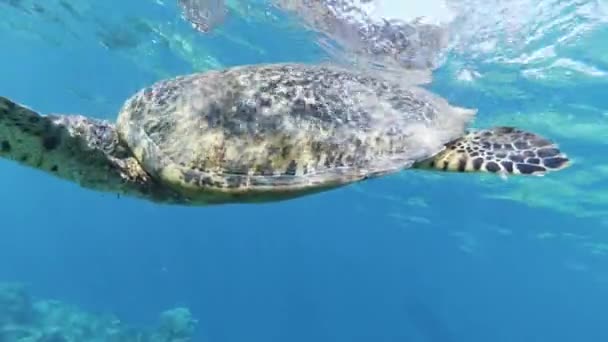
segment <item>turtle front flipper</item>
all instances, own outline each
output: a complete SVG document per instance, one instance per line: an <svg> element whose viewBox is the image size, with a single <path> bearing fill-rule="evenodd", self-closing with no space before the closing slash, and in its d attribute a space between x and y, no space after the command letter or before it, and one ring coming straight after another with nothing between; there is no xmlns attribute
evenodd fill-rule
<svg viewBox="0 0 608 342"><path fill-rule="evenodd" d="M114 125L104 121L76 115L43 115L3 97L0 97L0 157L15 161L22 165L26 165L77 183L81 186L97 190L149 197L156 196L161 193L155 183L119 141Z"/></svg>
<svg viewBox="0 0 608 342"><path fill-rule="evenodd" d="M416 164L415 168L463 172L485 172L520 175L542 175L549 172L563 169L570 165L570 160L558 147L555 143L536 134L511 127L495 127L468 133L464 136L448 143L443 151L432 157Z"/></svg>

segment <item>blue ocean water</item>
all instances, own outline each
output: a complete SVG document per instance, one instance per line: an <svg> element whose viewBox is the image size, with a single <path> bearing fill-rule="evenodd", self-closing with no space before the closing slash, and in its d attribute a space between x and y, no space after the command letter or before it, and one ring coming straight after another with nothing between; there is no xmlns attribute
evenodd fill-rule
<svg viewBox="0 0 608 342"><path fill-rule="evenodd" d="M229 205L197 208L166 206L90 191L34 170L0 159L0 281L23 282L33 296L70 302L92 312L111 312L132 325L155 325L159 312L175 306L188 306L198 321L196 341L324 341L533 342L608 341L608 328L605 310L608 299L608 131L608 50L603 43L608 37L604 3L597 1L542 1L537 5L567 4L559 10L520 25L514 37L504 38L499 24L483 26L475 15L462 24L462 40L435 74L431 88L455 104L479 109L476 127L510 123L552 137L575 160L571 168L542 178L502 178L485 175L440 174L418 171L407 172L292 201L259 205ZM316 62L324 52L314 44L311 33L233 8L222 28L206 36L196 32L179 17L175 4L140 0L114 2L67 0L45 1L0 1L0 94L46 113L79 113L113 120L126 97L160 78L207 69L249 63L292 61ZM481 41L497 43L490 49L476 49ZM522 19L517 7L509 7L515 18ZM591 3L595 11L576 11ZM474 27L479 35L467 34Z"/></svg>

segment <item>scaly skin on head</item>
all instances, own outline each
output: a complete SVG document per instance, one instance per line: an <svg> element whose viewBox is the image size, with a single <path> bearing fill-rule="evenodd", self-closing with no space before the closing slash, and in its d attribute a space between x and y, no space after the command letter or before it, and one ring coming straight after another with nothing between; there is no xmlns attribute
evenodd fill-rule
<svg viewBox="0 0 608 342"><path fill-rule="evenodd" d="M43 115L3 97L0 97L0 157L12 160L24 165L35 168L76 183L83 187L95 190L145 198L155 202L176 202L176 196L160 185L143 169L127 148L120 140L113 124L105 121L78 115Z"/></svg>

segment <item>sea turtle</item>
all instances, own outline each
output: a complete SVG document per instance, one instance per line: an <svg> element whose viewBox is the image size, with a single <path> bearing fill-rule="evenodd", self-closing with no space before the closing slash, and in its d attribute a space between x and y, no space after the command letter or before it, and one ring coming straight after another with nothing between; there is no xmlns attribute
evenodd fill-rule
<svg viewBox="0 0 608 342"><path fill-rule="evenodd" d="M238 66L177 77L160 81L139 91L124 103L116 123L78 115L42 115L5 97L0 97L0 155L4 157L75 182L84 187L144 198L155 202L194 205L280 201L327 190L411 168L450 171L540 175L567 167L569 160L554 143L536 134L510 127L499 127L465 132L466 127L477 111L450 105L440 97L411 82L395 83L331 65L282 63Z"/></svg>

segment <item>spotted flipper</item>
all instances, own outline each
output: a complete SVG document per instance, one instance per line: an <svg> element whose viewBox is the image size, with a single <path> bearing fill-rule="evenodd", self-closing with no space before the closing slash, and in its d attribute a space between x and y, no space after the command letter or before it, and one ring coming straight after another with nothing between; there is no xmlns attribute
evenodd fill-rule
<svg viewBox="0 0 608 342"><path fill-rule="evenodd" d="M415 168L463 172L485 172L518 175L542 175L548 172L560 170L568 166L571 162L566 155L560 151L556 144L536 134L509 127L495 127L469 133L447 144L445 149L433 157L416 164Z"/></svg>

